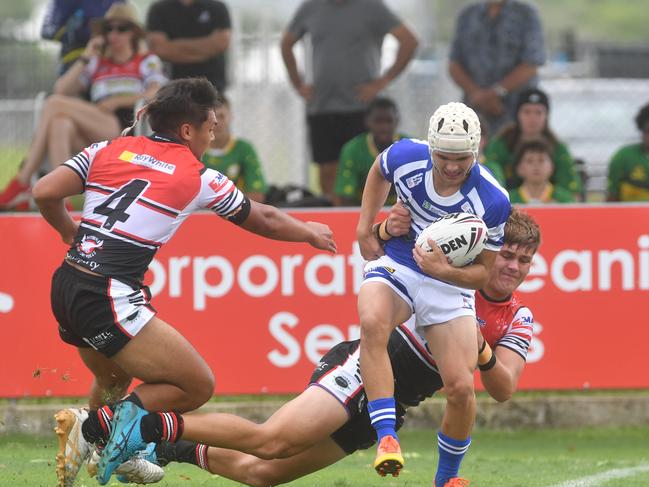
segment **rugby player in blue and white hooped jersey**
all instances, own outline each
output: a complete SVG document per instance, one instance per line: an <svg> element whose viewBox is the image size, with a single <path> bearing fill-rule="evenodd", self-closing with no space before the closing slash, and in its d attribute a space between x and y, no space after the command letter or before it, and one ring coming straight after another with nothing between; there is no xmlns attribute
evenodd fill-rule
<svg viewBox="0 0 649 487"><path fill-rule="evenodd" d="M357 233L361 253L368 262L358 299L361 334L360 360L362 377L367 392L369 413L379 441L377 456L374 465L378 473L397 475L404 464L395 430L394 380L387 349L390 332L416 312L417 326L425 336L435 359L447 393L446 410L438 436L439 462L434 485L442 487L457 476L460 463L470 444L470 433L475 417L476 406L472 375L478 359L474 298L474 291L486 284L490 269L503 242L504 226L511 210L507 193L484 167L476 163L480 137L480 123L474 111L461 103L449 103L438 108L430 119L428 143L407 138L395 143L378 156L368 175L364 191ZM490 232L485 248L471 264L461 268L451 266L440 249L430 240L431 249L429 253L414 245L417 235L430 223L447 214L460 211L475 214L484 220ZM392 183L411 218L410 232L395 239L386 222L372 226L384 202Z"/></svg>

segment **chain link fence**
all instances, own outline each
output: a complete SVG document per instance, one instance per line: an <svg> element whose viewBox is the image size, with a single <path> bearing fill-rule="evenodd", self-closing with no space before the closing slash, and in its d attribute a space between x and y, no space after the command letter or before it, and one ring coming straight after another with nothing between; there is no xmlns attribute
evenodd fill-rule
<svg viewBox="0 0 649 487"><path fill-rule="evenodd" d="M281 30L288 20L288 16L280 22L272 15L260 14L253 29L245 28L249 18L233 7L233 39L229 55L230 86L227 93L233 107L235 135L250 139L258 150L266 177L271 184L308 184L310 152L308 147L304 103L289 84L281 59L279 45ZM550 62L542 70L541 87L549 93L551 101L550 126L568 145L574 157L584 161L588 178L588 191L600 198L605 188L606 167L612 153L620 146L640 139L632 120L640 107L649 101L649 84L646 79L598 78L596 49L591 47L577 53L572 61L549 56ZM55 80L57 51L54 44L32 41L5 40L0 43L0 181L5 181L12 174L32 135L37 93L49 91ZM447 70L448 43L434 42L434 37L421 26L416 14L403 11L403 18L415 27L422 42L418 56L385 93L397 101L401 112L400 130L414 137L425 138L428 118L435 106L460 98L460 92L449 78ZM383 65L390 65L396 53L396 45L389 37L384 46ZM307 48L301 42L297 53L300 66L308 64ZM637 64L637 55L630 61Z"/></svg>

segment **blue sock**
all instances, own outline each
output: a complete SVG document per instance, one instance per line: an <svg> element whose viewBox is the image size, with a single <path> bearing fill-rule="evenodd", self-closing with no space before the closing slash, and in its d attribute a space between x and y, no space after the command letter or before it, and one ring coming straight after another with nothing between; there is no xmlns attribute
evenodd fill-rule
<svg viewBox="0 0 649 487"><path fill-rule="evenodd" d="M438 433L438 448L439 456L437 472L435 478L435 487L443 487L450 478L457 477L461 462L471 442L471 437L464 440L457 440L444 435L440 430Z"/></svg>
<svg viewBox="0 0 649 487"><path fill-rule="evenodd" d="M368 402L367 406L372 426L373 426L377 433L377 438L379 443L384 436L393 436L396 440L397 438L395 427L396 427L396 413L395 400L393 397L381 398Z"/></svg>

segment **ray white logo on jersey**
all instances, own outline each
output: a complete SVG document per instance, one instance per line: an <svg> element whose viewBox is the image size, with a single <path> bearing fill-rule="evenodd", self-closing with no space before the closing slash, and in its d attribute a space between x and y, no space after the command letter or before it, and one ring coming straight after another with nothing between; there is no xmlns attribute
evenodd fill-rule
<svg viewBox="0 0 649 487"><path fill-rule="evenodd" d="M138 154L128 151L124 151L120 154L119 159L130 163L142 166L171 175L175 173L176 166L173 164L158 160L152 156L145 154Z"/></svg>

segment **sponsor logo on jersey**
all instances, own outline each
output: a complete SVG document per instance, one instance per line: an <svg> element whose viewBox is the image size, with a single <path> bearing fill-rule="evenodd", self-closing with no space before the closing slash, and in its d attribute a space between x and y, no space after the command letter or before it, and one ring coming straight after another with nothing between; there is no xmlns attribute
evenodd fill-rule
<svg viewBox="0 0 649 487"><path fill-rule="evenodd" d="M222 174L219 172L217 172L213 180L208 184L211 189L216 193L218 193L223 187L227 182L227 178Z"/></svg>
<svg viewBox="0 0 649 487"><path fill-rule="evenodd" d="M152 156L145 154L139 154L128 151L124 151L120 154L119 159L130 163L145 167L171 175L175 173L176 166L173 164L158 160Z"/></svg>
<svg viewBox="0 0 649 487"><path fill-rule="evenodd" d="M420 183L423 179L423 174L420 173L406 179L406 184L408 188L412 188Z"/></svg>
<svg viewBox="0 0 649 487"><path fill-rule="evenodd" d="M98 237L84 235L80 242L76 246L78 252L87 258L91 258L95 256L98 250L101 250L104 241L97 238Z"/></svg>
<svg viewBox="0 0 649 487"><path fill-rule="evenodd" d="M335 379L336 384L340 387L344 389L348 388L349 387L349 383L348 380L341 376L336 376Z"/></svg>

